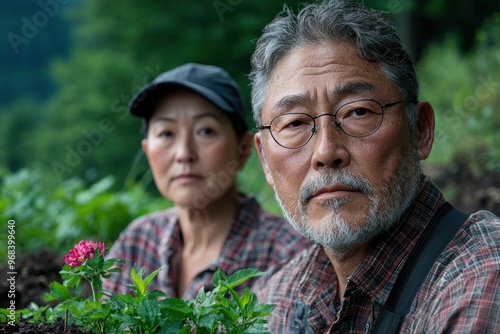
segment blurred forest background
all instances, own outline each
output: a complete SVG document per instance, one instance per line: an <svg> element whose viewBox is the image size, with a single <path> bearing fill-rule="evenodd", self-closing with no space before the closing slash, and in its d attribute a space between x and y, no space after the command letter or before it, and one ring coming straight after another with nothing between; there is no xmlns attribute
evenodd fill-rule
<svg viewBox="0 0 500 334"><path fill-rule="evenodd" d="M0 229L0 244L5 245L8 219L16 220L18 253L49 246L62 253L83 237L93 237L111 243L131 220L141 214L169 206L156 192L146 161L140 150L140 122L127 114L127 102L141 86L162 72L189 61L214 64L225 68L242 86L245 97L249 100L249 59L262 29L282 9L284 1L297 11L303 1L287 0L246 1L242 0L139 1L59 0L19 0L2 3L0 14L0 88L0 217L4 227ZM445 190L450 201L468 212L482 207L500 213L500 130L500 2L487 0L364 0L367 6L385 10L391 14L417 65L422 88L421 98L431 101L437 114L436 142L432 156L424 163L427 170ZM256 195L268 210L280 213L262 173L258 160L254 154L240 177L241 188ZM4 259L6 249L0 248L0 259Z"/></svg>

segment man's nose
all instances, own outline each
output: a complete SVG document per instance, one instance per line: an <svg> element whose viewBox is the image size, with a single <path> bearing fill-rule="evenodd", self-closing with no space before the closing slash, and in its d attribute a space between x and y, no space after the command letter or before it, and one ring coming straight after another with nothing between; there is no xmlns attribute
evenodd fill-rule
<svg viewBox="0 0 500 334"><path fill-rule="evenodd" d="M328 168L338 168L347 166L351 160L347 150L346 145L348 141L345 135L335 123L335 119L333 115L325 115L316 119L316 132L312 139L314 141L313 150L313 154L311 160L312 167L315 169Z"/></svg>

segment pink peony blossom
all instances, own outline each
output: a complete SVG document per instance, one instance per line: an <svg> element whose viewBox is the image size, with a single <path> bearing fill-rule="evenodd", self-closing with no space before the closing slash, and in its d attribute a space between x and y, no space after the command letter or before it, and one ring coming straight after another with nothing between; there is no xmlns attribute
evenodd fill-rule
<svg viewBox="0 0 500 334"><path fill-rule="evenodd" d="M94 251L98 248L100 248L100 252L101 256L104 255L105 250L105 246L103 242L99 242L82 240L77 244L75 244L75 247L69 251L69 253L63 258L64 262L72 267L76 267L82 265L85 261L85 260L89 258L93 258Z"/></svg>

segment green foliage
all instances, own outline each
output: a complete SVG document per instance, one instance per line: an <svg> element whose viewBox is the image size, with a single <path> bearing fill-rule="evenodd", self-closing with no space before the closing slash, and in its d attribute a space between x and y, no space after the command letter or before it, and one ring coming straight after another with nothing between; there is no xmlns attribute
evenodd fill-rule
<svg viewBox="0 0 500 334"><path fill-rule="evenodd" d="M34 169L24 169L10 175L6 170L0 171L0 219L5 222L15 220L16 244L16 255L46 247L50 247L62 255L82 238L92 238L102 240L109 244L113 243L121 231L134 219L143 214L168 207L170 204L164 200L150 195L139 185L130 185L127 190L117 191L113 190L112 186L114 181L112 177L105 178L87 188L82 180L74 178L61 183L52 191L46 191L40 183L41 173ZM0 230L0 240L4 245L7 241L7 229ZM6 261L6 247L0 249L0 261Z"/></svg>
<svg viewBox="0 0 500 334"><path fill-rule="evenodd" d="M256 295L246 288L241 296L233 289L250 278L261 276L264 273L254 269L243 269L227 276L219 270L214 274L213 280L214 290L206 293L202 287L195 300L183 300L166 296L162 291L148 290L148 286L162 268L159 268L145 277L145 267L138 272L132 269L131 294L110 294L102 290L102 280L120 269L113 266L121 259L104 259L98 247L93 254L88 256L83 264L72 267L66 264L60 272L64 283L52 282L50 286L50 292L44 296L47 301L60 300L61 302L53 308L47 307L39 308L33 304L26 309L17 311L13 316L9 309L0 309L0 313L12 321L17 320L20 316L38 323L45 321L52 322L58 319L64 319L67 324L72 324L93 333L110 334L138 333L142 334L153 333L194 333L269 333L265 327L265 318L271 314L275 306L258 302ZM83 282L88 282L92 288L92 296L86 298L81 294Z"/></svg>
<svg viewBox="0 0 500 334"><path fill-rule="evenodd" d="M228 3L227 1L211 1L169 2L149 0L144 2L122 1L119 7L107 2L90 0L70 14L75 20L73 36L76 42L72 53L68 58L54 63L51 72L60 90L45 106L45 119L34 135L37 139L33 152L35 160L45 167L44 178L47 183L53 185L59 181L91 174L98 180L110 174L116 177L118 184L123 183L129 170L130 162L140 145L140 122L127 114L127 106L132 96L139 88L159 74L183 63L191 61L218 65L226 69L241 86L245 97L249 100L249 83L246 75L250 70L249 59L254 47L254 42L264 25L271 20L283 5L282 1ZM108 131L102 131L100 124L104 121L110 123ZM290 4L296 7L299 2L294 0ZM89 133L95 134L94 140L89 139ZM251 121L250 112L247 117Z"/></svg>
<svg viewBox="0 0 500 334"><path fill-rule="evenodd" d="M120 330L126 329L133 333L192 333L196 328L196 333L268 333L264 326L266 322L265 317L271 314L275 306L258 302L256 295L247 288L240 297L234 288L248 279L264 274L254 269L243 269L227 276L219 270L214 275L213 280L214 290L206 293L202 287L195 300L183 300L175 298L164 298L158 301L158 297L166 297L160 291L147 291L146 289L150 281L158 273L158 269L143 279L144 269L137 273L132 273L134 296L124 295L112 295L109 302L113 313L112 317L120 323Z"/></svg>
<svg viewBox="0 0 500 334"><path fill-rule="evenodd" d="M274 193L271 187L268 185L263 172L262 167L256 152L254 150L250 156L242 171L237 176L237 180L240 191L255 195L261 206L267 211L279 216L282 216L282 211L274 197Z"/></svg>
<svg viewBox="0 0 500 334"><path fill-rule="evenodd" d="M433 45L429 47L418 67L422 85L422 98L430 101L434 107L436 115L436 126L435 143L430 162L435 163L447 163L455 156L460 155L469 158L472 164L471 169L479 172L487 170L500 172L500 152L497 147L500 140L500 114L496 111L500 106L500 44L498 37L500 33L500 15L496 14L478 33L476 47L468 55L462 56L454 39L450 38L442 45Z"/></svg>

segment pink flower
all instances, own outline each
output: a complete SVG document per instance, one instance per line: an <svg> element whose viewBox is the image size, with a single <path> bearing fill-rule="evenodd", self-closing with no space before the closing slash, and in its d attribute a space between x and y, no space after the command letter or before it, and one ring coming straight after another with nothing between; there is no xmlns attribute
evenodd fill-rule
<svg viewBox="0 0 500 334"><path fill-rule="evenodd" d="M81 265L89 258L93 258L94 251L98 248L100 248L100 252L101 256L104 255L105 247L104 242L99 242L82 240L77 244L75 244L75 247L69 251L69 253L63 258L64 262L72 267L76 267Z"/></svg>

